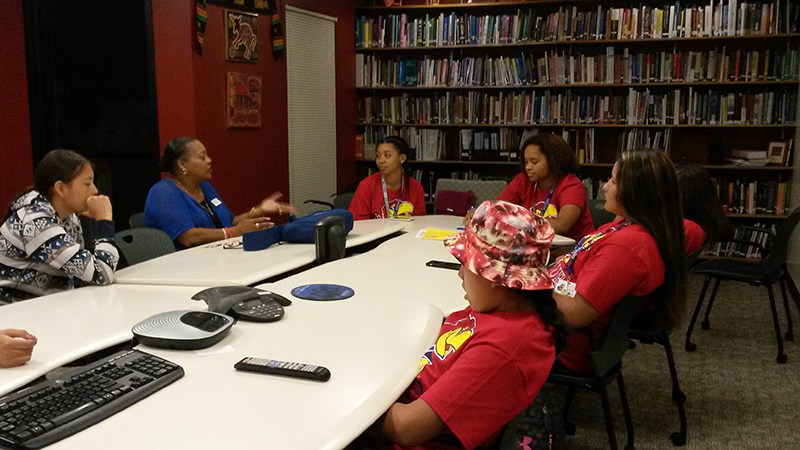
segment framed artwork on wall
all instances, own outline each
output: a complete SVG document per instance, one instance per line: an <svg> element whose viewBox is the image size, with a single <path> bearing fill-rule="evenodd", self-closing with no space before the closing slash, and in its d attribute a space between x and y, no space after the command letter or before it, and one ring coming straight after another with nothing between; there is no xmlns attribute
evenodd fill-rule
<svg viewBox="0 0 800 450"><path fill-rule="evenodd" d="M227 72L227 126L238 128L257 128L261 126L260 106L261 102L261 76L234 72Z"/></svg>
<svg viewBox="0 0 800 450"><path fill-rule="evenodd" d="M225 9L224 14L226 37L225 54L226 60L248 62L257 62L259 54L258 41L258 15L249 13Z"/></svg>

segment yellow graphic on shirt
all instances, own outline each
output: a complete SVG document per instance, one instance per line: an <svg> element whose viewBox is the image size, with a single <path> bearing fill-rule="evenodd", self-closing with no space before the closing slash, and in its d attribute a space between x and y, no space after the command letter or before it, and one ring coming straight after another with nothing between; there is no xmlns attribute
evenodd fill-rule
<svg viewBox="0 0 800 450"><path fill-rule="evenodd" d="M385 204L381 209L382 213L382 217L386 218L389 217L394 217L394 205L396 205L398 201L400 202L397 208L397 217L409 216L413 213L414 209L414 205L410 202L396 200L391 202L390 211L389 215L385 210Z"/></svg>
<svg viewBox="0 0 800 450"><path fill-rule="evenodd" d="M549 217L555 217L558 215L558 211L554 205L550 204L546 209L544 213L542 213L539 207L538 208L539 204L534 210L535 213L541 216L546 218ZM538 202L543 205L544 202Z"/></svg>
<svg viewBox="0 0 800 450"><path fill-rule="evenodd" d="M425 366L432 364L434 354L440 360L444 360L448 355L456 351L473 335L475 322L473 316L458 322L467 322L461 326L456 322L456 327L441 334L434 345L426 351L420 361L418 372L421 372Z"/></svg>

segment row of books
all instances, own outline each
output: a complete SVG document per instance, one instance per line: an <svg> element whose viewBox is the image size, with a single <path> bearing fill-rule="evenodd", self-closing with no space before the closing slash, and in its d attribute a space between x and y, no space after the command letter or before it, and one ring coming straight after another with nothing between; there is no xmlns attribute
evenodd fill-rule
<svg viewBox="0 0 800 450"><path fill-rule="evenodd" d="M513 86L638 83L724 82L739 81L750 82L776 80L792 81L798 79L798 49L773 49L728 52L725 46L706 51L630 53L627 47L620 53L609 45L604 53L594 54L566 51L522 52L518 56L478 57L455 58L452 54L445 58L382 58L372 55L356 54L356 87Z"/></svg>
<svg viewBox="0 0 800 450"><path fill-rule="evenodd" d="M735 125L794 124L796 120L797 91L735 92L724 93L714 89L701 90L691 87L667 90L665 94L631 88L625 93L604 95L584 94L577 90L568 90L564 92L541 91L489 92L480 91L435 93L428 95L365 96L359 99L359 119L364 124L377 123L430 125L441 124L486 124L495 125L536 124L561 124L565 125L586 124L667 125L680 124Z"/></svg>
<svg viewBox="0 0 800 450"><path fill-rule="evenodd" d="M707 250L703 254L709 256L756 258L761 258L762 254L758 247L741 243L727 242L712 242ZM740 241L755 242L761 245L762 248L768 248L771 244L771 238L776 231L776 224L756 223L754 227L766 229L767 231L755 230L749 227L738 226L735 231L734 240Z"/></svg>
<svg viewBox="0 0 800 450"><path fill-rule="evenodd" d="M585 177L581 177L581 180L586 190L587 195L587 199L591 200L598 199L605 199L605 193L603 190L603 185L609 178L601 178L589 176Z"/></svg>
<svg viewBox="0 0 800 450"><path fill-rule="evenodd" d="M387 136L399 136L405 139L412 151L411 159L415 159L423 161L431 161L453 159L454 152L446 131L436 129L409 127L366 127L364 134L364 157L368 159L375 157L375 148L378 142Z"/></svg>
<svg viewBox="0 0 800 450"><path fill-rule="evenodd" d="M534 8L518 9L516 13L491 15L446 13L417 15L401 14L379 15L375 17L360 16L356 21L356 48L392 48L473 45L521 44L546 41L564 42L569 41L650 39L713 36L772 35L797 32L800 9L789 0L782 0L750 2L733 0L711 0L690 4L678 2L660 7L641 6L624 8L613 8L602 4L590 9L577 6L560 6L558 10L538 11Z"/></svg>
<svg viewBox="0 0 800 450"><path fill-rule="evenodd" d="M501 128L494 130L475 129L467 128L458 130L458 148L453 150L451 137L444 134L438 135L435 145L430 143L419 135L420 130L414 127L380 127L368 126L365 131L365 135L356 137L366 143L366 154L357 153L357 157L374 158L375 143L390 133L408 139L414 158L425 161L438 160L484 161L518 161L523 151L522 144L530 137L539 132L538 128ZM642 129L634 129L620 133L618 137L617 154L626 149L643 147L660 149L669 153L671 142L671 129L661 131ZM595 128L582 128L561 130L560 134L575 152L580 164L597 162L595 154Z"/></svg>
<svg viewBox="0 0 800 450"><path fill-rule="evenodd" d="M790 210L790 181L772 180L768 181L760 180L749 181L740 179L734 180L728 180L714 179L720 199L726 211L730 213L749 214L787 214Z"/></svg>

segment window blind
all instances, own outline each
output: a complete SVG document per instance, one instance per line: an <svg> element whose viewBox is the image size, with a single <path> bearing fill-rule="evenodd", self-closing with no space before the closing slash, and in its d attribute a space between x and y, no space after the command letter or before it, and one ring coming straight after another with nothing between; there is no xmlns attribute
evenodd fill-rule
<svg viewBox="0 0 800 450"><path fill-rule="evenodd" d="M320 209L320 205L302 204L309 199L331 201L331 195L336 193L336 109L335 86L335 18L307 11L286 5L286 38L288 126L290 201L298 210L298 216Z"/></svg>

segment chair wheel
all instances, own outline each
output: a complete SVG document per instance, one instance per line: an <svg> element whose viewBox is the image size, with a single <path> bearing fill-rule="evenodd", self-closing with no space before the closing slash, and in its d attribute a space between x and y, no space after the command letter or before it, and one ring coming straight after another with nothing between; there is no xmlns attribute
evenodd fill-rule
<svg viewBox="0 0 800 450"><path fill-rule="evenodd" d="M777 360L778 363L781 364L785 364L787 361L787 356L784 354L780 354L782 355L778 355Z"/></svg>
<svg viewBox="0 0 800 450"><path fill-rule="evenodd" d="M686 400L686 396L683 392L679 391L678 392L673 394L672 398L675 402L679 404L683 404Z"/></svg>
<svg viewBox="0 0 800 450"><path fill-rule="evenodd" d="M574 423L570 422L564 423L565 435L574 436L576 432L576 427Z"/></svg>
<svg viewBox="0 0 800 450"><path fill-rule="evenodd" d="M709 322L704 320L704 321L701 322L701 328L704 330L709 330L710 328L710 324Z"/></svg>
<svg viewBox="0 0 800 450"><path fill-rule="evenodd" d="M694 352L696 349L696 344L692 343L687 343L685 346L685 350L689 352Z"/></svg>
<svg viewBox="0 0 800 450"><path fill-rule="evenodd" d="M670 438L673 443L674 446L684 446L686 442L686 436L683 434L679 432L675 432L671 434Z"/></svg>
<svg viewBox="0 0 800 450"><path fill-rule="evenodd" d="M628 349L635 349L636 347L636 342L632 340L629 340ZM787 340L789 340L788 337Z"/></svg>
<svg viewBox="0 0 800 450"><path fill-rule="evenodd" d="M791 332L787 332L785 335L785 340L788 341L793 341L793 333Z"/></svg>

